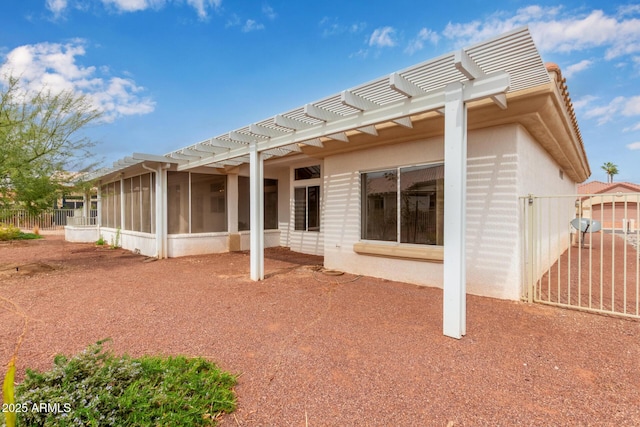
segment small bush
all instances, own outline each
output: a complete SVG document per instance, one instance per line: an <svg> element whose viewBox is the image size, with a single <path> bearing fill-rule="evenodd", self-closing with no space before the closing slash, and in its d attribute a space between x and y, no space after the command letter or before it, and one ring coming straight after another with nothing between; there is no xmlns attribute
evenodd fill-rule
<svg viewBox="0 0 640 427"><path fill-rule="evenodd" d="M20 229L12 225L8 224L0 224L0 241L14 240L19 238L21 231Z"/></svg>
<svg viewBox="0 0 640 427"><path fill-rule="evenodd" d="M31 233L24 233L18 228L12 225L4 224L0 224L0 241L19 240L23 240L38 239L43 237L39 234Z"/></svg>
<svg viewBox="0 0 640 427"><path fill-rule="evenodd" d="M135 359L128 356L116 357L109 351L104 350L102 341L91 346L71 359L60 355L55 357L53 370L43 373L27 370L25 381L16 388L16 404L29 408L47 403L53 411L26 411L18 414L19 425L74 426L94 425L99 426L214 426L222 412L228 413L235 410L236 400L232 390L237 377L219 370L216 365L201 358L171 357L167 358L146 356Z"/></svg>

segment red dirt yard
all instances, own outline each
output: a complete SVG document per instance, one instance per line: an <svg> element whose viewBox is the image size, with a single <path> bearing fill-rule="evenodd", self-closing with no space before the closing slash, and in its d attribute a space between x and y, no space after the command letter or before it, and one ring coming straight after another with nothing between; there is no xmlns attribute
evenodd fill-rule
<svg viewBox="0 0 640 427"><path fill-rule="evenodd" d="M468 296L467 335L459 341L442 336L442 291L437 289L353 275L331 276L313 268L323 260L277 248L266 251L266 280L254 283L248 279L249 257L246 252L150 261L126 251L65 242L61 236L47 236L44 240L0 243L0 363L7 363L23 328L23 314L29 322L18 356L18 380L24 377L25 368L50 369L55 353L73 354L102 338L111 337L115 353L203 356L239 375L237 412L223 417L222 426L510 426L515 425L538 426L640 426L640 322L530 304Z"/></svg>

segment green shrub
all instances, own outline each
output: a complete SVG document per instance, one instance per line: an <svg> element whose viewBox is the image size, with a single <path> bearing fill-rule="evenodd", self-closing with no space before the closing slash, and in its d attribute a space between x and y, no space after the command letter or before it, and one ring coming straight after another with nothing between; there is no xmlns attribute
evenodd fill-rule
<svg viewBox="0 0 640 427"><path fill-rule="evenodd" d="M39 234L33 233L24 233L18 228L12 225L4 224L0 224L0 241L16 240L20 240L39 239L43 237Z"/></svg>
<svg viewBox="0 0 640 427"><path fill-rule="evenodd" d="M219 370L216 365L201 358L171 357L167 358L146 356L135 359L128 356L116 357L109 351L104 350L102 340L71 358L59 355L55 357L53 369L42 374L28 369L24 382L16 388L16 404L28 408L48 403L50 411L29 410L18 414L19 425L82 426L213 426L223 412L229 413L235 410L236 400L232 389L237 377Z"/></svg>
<svg viewBox="0 0 640 427"><path fill-rule="evenodd" d="M0 224L0 241L13 240L17 239L21 233L20 229L12 225L8 224Z"/></svg>

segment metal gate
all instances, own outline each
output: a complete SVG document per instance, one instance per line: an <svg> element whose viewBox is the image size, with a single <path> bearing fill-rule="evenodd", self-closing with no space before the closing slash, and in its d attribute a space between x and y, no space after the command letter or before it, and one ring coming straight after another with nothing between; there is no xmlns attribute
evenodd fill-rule
<svg viewBox="0 0 640 427"><path fill-rule="evenodd" d="M613 194L588 194L553 196L528 196L520 198L520 204L523 233L522 246L523 276L523 300L601 313L640 318L640 193L617 193Z"/></svg>

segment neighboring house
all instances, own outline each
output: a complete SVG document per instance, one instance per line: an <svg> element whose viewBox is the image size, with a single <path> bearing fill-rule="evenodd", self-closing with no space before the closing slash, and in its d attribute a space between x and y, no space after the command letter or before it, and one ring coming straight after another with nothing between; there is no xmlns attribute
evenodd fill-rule
<svg viewBox="0 0 640 427"><path fill-rule="evenodd" d="M100 229L67 228L67 239L90 241L101 235L109 241L120 229L122 246L151 256L168 257L251 249L251 279L260 280L264 275L263 247L284 246L300 252L323 256L325 268L444 288L444 334L457 337L465 333L465 293L517 300L521 296L523 271L520 196L530 194L569 194L591 173L564 79L556 65L545 66L526 27L459 51L453 52L298 108L163 155L134 153L95 175L99 183ZM565 217L567 224L576 214L572 203L556 214Z"/></svg>
<svg viewBox="0 0 640 427"><path fill-rule="evenodd" d="M582 212L580 216L600 221L603 229L630 232L635 232L640 223L640 212L639 208L640 200L640 185L627 182L620 182L606 183L598 181L592 181L578 186L578 193L585 196L581 197L581 206Z"/></svg>

